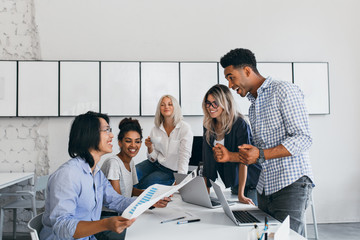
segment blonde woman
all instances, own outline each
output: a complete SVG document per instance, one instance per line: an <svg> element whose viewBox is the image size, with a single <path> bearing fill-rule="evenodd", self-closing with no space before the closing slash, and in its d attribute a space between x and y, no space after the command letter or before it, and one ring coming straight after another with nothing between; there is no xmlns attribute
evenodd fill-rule
<svg viewBox="0 0 360 240"><path fill-rule="evenodd" d="M221 144L230 152L238 152L238 146L251 143L251 134L250 127L237 110L233 97L228 87L218 84L210 88L204 97L202 105L204 114L203 155L203 162L204 164L203 175L207 180L207 186L211 186L209 179L215 182L218 172L227 189L232 186L232 192L238 194L238 198L241 203L257 204L256 187L261 168L256 164L248 166L241 164L228 162L228 163L217 163L213 155L221 154L221 151L216 151Z"/></svg>
<svg viewBox="0 0 360 240"><path fill-rule="evenodd" d="M160 98L158 103L154 121L155 125L151 131L150 136L144 141L147 148L148 159L136 165L139 183L137 184L137 188L144 189L153 184L157 183L171 186L174 182L173 172L183 173L187 173L189 160L191 156L191 152L193 139L193 134L189 124L183 121L183 119L180 106L177 100L171 95L165 95Z"/></svg>

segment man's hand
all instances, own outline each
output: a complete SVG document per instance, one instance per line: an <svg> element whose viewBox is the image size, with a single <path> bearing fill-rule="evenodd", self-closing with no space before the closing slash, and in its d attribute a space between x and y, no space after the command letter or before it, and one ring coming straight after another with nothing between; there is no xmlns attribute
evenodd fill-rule
<svg viewBox="0 0 360 240"><path fill-rule="evenodd" d="M171 199L170 197L166 197L160 200L152 206L155 206L153 207L159 208L163 208L167 206L168 202L172 201L171 200Z"/></svg>
<svg viewBox="0 0 360 240"><path fill-rule="evenodd" d="M137 219L135 218L131 219L127 219L120 216L116 216L112 217L103 219L105 220L107 225L107 229L108 229L114 232L119 233L123 232L125 229L132 225L132 223Z"/></svg>
<svg viewBox="0 0 360 240"><path fill-rule="evenodd" d="M221 144L217 143L212 149L214 154L214 159L218 162L222 162L222 163L231 161L231 152L228 151L226 147Z"/></svg>
<svg viewBox="0 0 360 240"><path fill-rule="evenodd" d="M256 162L259 157L260 152L258 148L252 145L246 144L242 144L244 145L238 146L239 152L239 156L240 162L241 162L247 165L256 163Z"/></svg>

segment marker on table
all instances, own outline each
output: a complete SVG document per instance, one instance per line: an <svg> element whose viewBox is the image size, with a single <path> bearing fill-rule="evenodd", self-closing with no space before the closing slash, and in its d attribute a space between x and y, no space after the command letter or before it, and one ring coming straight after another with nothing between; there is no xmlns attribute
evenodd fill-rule
<svg viewBox="0 0 360 240"><path fill-rule="evenodd" d="M164 223L178 220L186 218L184 216L183 217L173 218L175 219L170 219L162 221L160 222L163 223Z"/></svg>
<svg viewBox="0 0 360 240"><path fill-rule="evenodd" d="M199 219L194 219L190 220L178 221L177 224L184 224L188 223L197 222L201 220Z"/></svg>
<svg viewBox="0 0 360 240"><path fill-rule="evenodd" d="M265 217L265 223L264 230L260 238L260 240L262 240L263 237L266 232L266 231L268 228L268 219L269 218ZM267 239L267 234L265 236Z"/></svg>

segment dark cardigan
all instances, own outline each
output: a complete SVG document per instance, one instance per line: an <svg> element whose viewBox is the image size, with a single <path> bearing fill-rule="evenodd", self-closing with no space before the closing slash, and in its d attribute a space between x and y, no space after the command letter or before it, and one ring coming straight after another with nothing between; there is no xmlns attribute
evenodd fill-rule
<svg viewBox="0 0 360 240"><path fill-rule="evenodd" d="M206 138L206 129L204 128L203 136L202 159L204 165L203 170L203 176L207 178L207 186L211 186L209 179L215 181L217 177L217 171L221 178L224 183L226 188L234 186L238 184L238 163L226 162L228 163L218 163L214 158L212 149L215 138L215 136L211 135L210 140L211 146L207 143ZM250 127L242 117L237 117L231 129L230 133L225 135L224 146L231 152L238 152L238 146L245 144L252 144L252 137ZM261 167L257 164L253 164L248 166L248 173L246 183L247 187L255 188L261 171Z"/></svg>

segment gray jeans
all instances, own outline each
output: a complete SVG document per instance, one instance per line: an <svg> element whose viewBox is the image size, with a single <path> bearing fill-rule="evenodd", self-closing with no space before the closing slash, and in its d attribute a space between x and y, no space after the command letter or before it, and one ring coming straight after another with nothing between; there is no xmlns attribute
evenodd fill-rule
<svg viewBox="0 0 360 240"><path fill-rule="evenodd" d="M296 232L303 236L305 235L305 227L304 216L308 203L313 186L312 182L307 176L303 176L295 182L288 186L272 194L267 196L263 193L257 195L258 203L258 207L281 222L290 214L290 228Z"/></svg>

